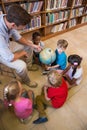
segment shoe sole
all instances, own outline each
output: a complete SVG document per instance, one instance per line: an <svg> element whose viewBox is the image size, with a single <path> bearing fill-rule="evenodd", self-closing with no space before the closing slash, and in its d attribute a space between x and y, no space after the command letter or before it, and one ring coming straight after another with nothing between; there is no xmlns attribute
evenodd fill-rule
<svg viewBox="0 0 87 130"><path fill-rule="evenodd" d="M35 88L39 85L37 83L34 87L33 85L29 86L31 88Z"/></svg>
<svg viewBox="0 0 87 130"><path fill-rule="evenodd" d="M32 123L34 124L38 124L45 123L49 120L44 120L46 121L34 122Z"/></svg>

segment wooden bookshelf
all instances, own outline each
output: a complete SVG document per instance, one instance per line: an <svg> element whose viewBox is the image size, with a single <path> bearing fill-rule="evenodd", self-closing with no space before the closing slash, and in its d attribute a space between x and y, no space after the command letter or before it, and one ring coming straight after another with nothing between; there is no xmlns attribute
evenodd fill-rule
<svg viewBox="0 0 87 130"><path fill-rule="evenodd" d="M0 11L2 10L3 13L6 13L9 5L13 4L14 3L18 4L24 8L26 10L32 15L31 24L26 26L26 29L21 31L21 35L22 35L28 39L29 38L31 38L33 32L37 31L41 33L42 39L45 40L56 35L58 35L66 32L77 28L82 26L87 25L87 0L38 0L40 1L36 0L1 0L0 3Z"/></svg>

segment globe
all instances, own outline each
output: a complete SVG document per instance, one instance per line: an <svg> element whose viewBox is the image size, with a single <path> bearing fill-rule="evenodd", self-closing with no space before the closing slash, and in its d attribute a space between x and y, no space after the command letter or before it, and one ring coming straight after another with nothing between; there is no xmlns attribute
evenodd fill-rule
<svg viewBox="0 0 87 130"><path fill-rule="evenodd" d="M40 62L47 65L51 64L55 61L56 57L56 55L55 51L54 51L50 48L46 48L44 49L40 52L39 57Z"/></svg>

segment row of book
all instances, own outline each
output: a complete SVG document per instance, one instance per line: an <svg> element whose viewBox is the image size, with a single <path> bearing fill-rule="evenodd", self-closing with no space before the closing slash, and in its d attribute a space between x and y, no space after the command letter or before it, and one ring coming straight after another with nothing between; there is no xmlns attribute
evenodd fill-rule
<svg viewBox="0 0 87 130"><path fill-rule="evenodd" d="M51 30L52 33L55 33L66 29L67 25L67 22L66 22L64 23L63 23L53 26Z"/></svg>
<svg viewBox="0 0 87 130"><path fill-rule="evenodd" d="M61 23L53 26L51 30L52 33L54 33L65 30L67 27L72 28L70 27L76 26L77 22L76 24L76 19L73 19L69 21L69 24L66 22ZM31 20L31 24L30 25L28 24L25 29L25 30L29 29L27 30L32 30L33 29L41 26L41 21L38 21L40 22L39 24L37 19L38 18L33 17L35 18ZM87 16L83 16L85 17L82 17L82 19L81 23L83 23L87 22ZM23 29L22 31L24 31Z"/></svg>
<svg viewBox="0 0 87 130"><path fill-rule="evenodd" d="M83 16L85 17L82 17L82 19L81 23L83 23L87 22L87 16Z"/></svg>
<svg viewBox="0 0 87 130"><path fill-rule="evenodd" d="M82 8L77 8L72 10L71 14L71 18L78 16L81 16L83 14L84 8L85 7L80 7Z"/></svg>
<svg viewBox="0 0 87 130"><path fill-rule="evenodd" d="M82 5L83 0L74 0L73 5L73 6L77 6Z"/></svg>
<svg viewBox="0 0 87 130"><path fill-rule="evenodd" d="M43 1L37 1L39 2L34 2L30 3L32 2L21 3L20 6L24 8L26 10L27 10L28 13L32 13L41 11L43 5Z"/></svg>
<svg viewBox="0 0 87 130"><path fill-rule="evenodd" d="M61 8L63 8L67 7L67 4L68 0L47 0L47 5L46 9L49 10Z"/></svg>
<svg viewBox="0 0 87 130"><path fill-rule="evenodd" d="M31 20L30 28L40 27L41 25L41 16L39 14L38 16L34 16Z"/></svg>
<svg viewBox="0 0 87 130"><path fill-rule="evenodd" d="M64 10L66 11L61 11L54 13L47 13L46 16L46 25L50 24L64 20L68 19L68 18L70 14L70 10Z"/></svg>
<svg viewBox="0 0 87 130"><path fill-rule="evenodd" d="M69 21L69 26L68 24L69 28L70 28L74 26L76 26L77 22L76 24L76 19L73 19Z"/></svg>
<svg viewBox="0 0 87 130"><path fill-rule="evenodd" d="M31 20L30 24L27 24L25 28L24 29L19 31L20 33L25 31L30 30L41 27L41 16L40 15L38 16L34 16Z"/></svg>

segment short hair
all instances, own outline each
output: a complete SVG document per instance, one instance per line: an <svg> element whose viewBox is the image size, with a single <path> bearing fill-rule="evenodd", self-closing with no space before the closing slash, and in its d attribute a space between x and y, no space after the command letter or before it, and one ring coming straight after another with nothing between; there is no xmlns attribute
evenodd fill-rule
<svg viewBox="0 0 87 130"><path fill-rule="evenodd" d="M6 17L7 21L11 23L14 22L17 26L22 25L28 25L26 24L30 23L31 16L32 15L28 14L28 12L19 5L15 4L11 5L8 7L8 8Z"/></svg>
<svg viewBox="0 0 87 130"><path fill-rule="evenodd" d="M38 32L34 32L32 35L32 39L34 39L38 36L40 36L42 35Z"/></svg>
<svg viewBox="0 0 87 130"><path fill-rule="evenodd" d="M68 45L68 42L66 40L62 39L60 39L59 41L58 39L57 46L58 46L62 47L66 49Z"/></svg>
<svg viewBox="0 0 87 130"><path fill-rule="evenodd" d="M55 87L59 87L61 85L62 81L62 75L57 72L59 71L55 70L51 70L48 74L47 77L48 75L48 81L51 85Z"/></svg>
<svg viewBox="0 0 87 130"><path fill-rule="evenodd" d="M5 86L4 90L4 94L5 93L7 94L5 95L8 101L13 100L15 100L20 91L19 84L19 82L15 80L10 82ZM6 93L5 91L6 89Z"/></svg>

